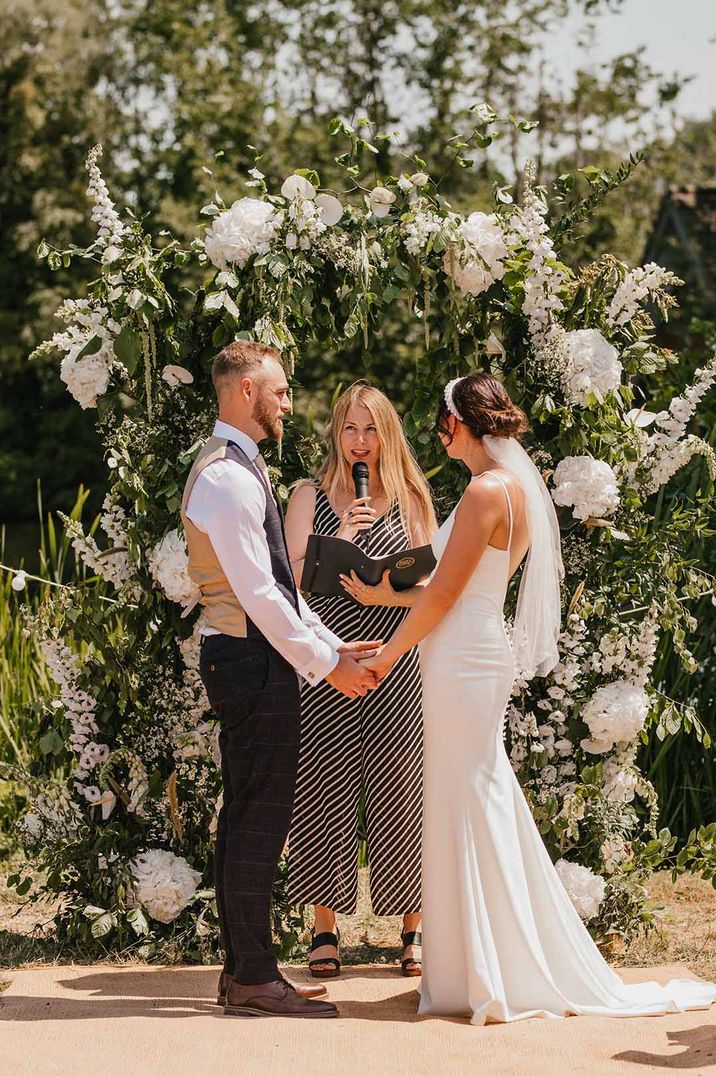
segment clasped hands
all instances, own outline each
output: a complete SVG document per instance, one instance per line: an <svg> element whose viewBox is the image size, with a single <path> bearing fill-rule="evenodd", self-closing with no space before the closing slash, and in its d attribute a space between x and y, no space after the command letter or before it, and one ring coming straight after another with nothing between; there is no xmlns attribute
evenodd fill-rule
<svg viewBox="0 0 716 1076"><path fill-rule="evenodd" d="M353 642L345 643L338 649L339 659L337 664L326 679L329 684L352 700L359 696L364 696L376 687L393 665L381 657L384 649L382 640L358 640Z"/></svg>

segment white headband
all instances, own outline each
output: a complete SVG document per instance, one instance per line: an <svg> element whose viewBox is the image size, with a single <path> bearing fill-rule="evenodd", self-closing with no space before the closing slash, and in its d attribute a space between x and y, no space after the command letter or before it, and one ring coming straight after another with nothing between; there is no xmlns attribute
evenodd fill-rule
<svg viewBox="0 0 716 1076"><path fill-rule="evenodd" d="M464 380L464 377L459 377L452 380L445 386L444 393L444 400L449 412L460 421L464 421L455 404L453 398L453 391L457 384Z"/></svg>

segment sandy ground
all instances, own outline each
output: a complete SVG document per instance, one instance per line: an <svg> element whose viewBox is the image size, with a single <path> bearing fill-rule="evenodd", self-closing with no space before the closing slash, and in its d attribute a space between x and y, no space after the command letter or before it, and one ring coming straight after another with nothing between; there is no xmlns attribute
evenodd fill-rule
<svg viewBox="0 0 716 1076"><path fill-rule="evenodd" d="M330 984L330 996L341 1008L339 1021L243 1020L224 1016L213 1002L217 968L69 964L48 930L40 928L52 915L51 906L22 908L0 888L0 980L8 986L0 1001L0 1076L145 1076L212 1076L219 1073L357 1076L425 1076L474 1074L562 1076L568 1073L604 1074L665 1072L682 1069L699 1076L716 1076L716 1010L651 1018L613 1019L585 1017L474 1028L464 1019L417 1018L416 980L402 979L397 966L399 919L376 919L370 912L365 875L357 916L341 917L344 969L340 980ZM664 875L651 882L651 897L662 906L661 927L647 938L610 956L627 981L699 976L716 980L716 890L697 879L681 879L675 888ZM302 962L285 969L297 981L307 978Z"/></svg>
<svg viewBox="0 0 716 1076"><path fill-rule="evenodd" d="M0 1072L9 1076L37 1076L48 1072L62 1076L212 1076L225 1073L329 1076L473 1074L562 1076L567 1073L591 1074L656 1073L681 1069L705 1076L716 1069L716 1006L709 1011L648 1018L617 1019L581 1017L558 1020L530 1020L514 1024L472 1028L465 1019L416 1018L417 995L414 981L402 979L394 968L353 966L329 990L341 1013L340 1019L307 1022L276 1019L239 1019L225 1016L210 1000L218 969L177 967L92 967L54 966L12 973L12 983L0 1001ZM630 981L649 978L665 979L689 975L683 967L644 970L628 969L623 974Z"/></svg>

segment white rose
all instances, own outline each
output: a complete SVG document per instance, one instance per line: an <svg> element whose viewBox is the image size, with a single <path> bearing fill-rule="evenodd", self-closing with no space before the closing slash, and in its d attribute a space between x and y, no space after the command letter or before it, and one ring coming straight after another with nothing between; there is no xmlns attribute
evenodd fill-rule
<svg viewBox="0 0 716 1076"><path fill-rule="evenodd" d="M151 849L135 857L130 864L130 871L133 879L135 896L151 918L166 924L172 922L193 899L201 879L201 874L189 867L186 860L170 852L158 849Z"/></svg>
<svg viewBox="0 0 716 1076"><path fill-rule="evenodd" d="M106 393L110 378L110 365L102 351L92 355L87 355L80 359L76 357L81 347L70 352L63 358L60 368L60 378L66 385L71 394L83 409L96 406L97 398Z"/></svg>
<svg viewBox="0 0 716 1076"><path fill-rule="evenodd" d="M457 231L462 238L462 251L459 242L455 243L446 251L443 261L443 269L453 280L456 286L465 294L478 295L484 292L497 280L502 279L505 270L503 262L508 253L502 229L496 215L474 212L458 226Z"/></svg>
<svg viewBox="0 0 716 1076"><path fill-rule="evenodd" d="M417 172L410 176L410 182L416 187L421 187L425 185L429 182L429 177L426 173L422 172Z"/></svg>
<svg viewBox="0 0 716 1076"><path fill-rule="evenodd" d="M642 729L648 715L649 699L644 689L624 680L618 680L599 687L581 709L581 717L590 730L590 738L581 741L582 749L593 754L603 753L609 750L617 743L632 741Z"/></svg>
<svg viewBox="0 0 716 1076"><path fill-rule="evenodd" d="M163 539L151 549L148 559L150 572L155 581L164 591L170 600L186 606L191 604L198 596L198 589L189 575L186 541L183 535L176 530L172 530L165 535Z"/></svg>
<svg viewBox="0 0 716 1076"><path fill-rule="evenodd" d="M381 218L387 216L390 211L391 205L396 201L396 195L385 187L377 186L371 190L369 197L370 208L372 212L376 217Z"/></svg>
<svg viewBox="0 0 716 1076"><path fill-rule="evenodd" d="M558 876L576 910L582 919L587 921L595 917L604 898L606 887L605 879L583 866L561 859L555 865Z"/></svg>
<svg viewBox="0 0 716 1076"><path fill-rule="evenodd" d="M560 461L555 470L553 477L554 488L552 496L556 504L573 508L573 517L583 520L595 517L604 517L615 511L621 502L615 473L607 463L588 456L570 456Z"/></svg>
<svg viewBox="0 0 716 1076"><path fill-rule="evenodd" d="M603 395L619 387L623 370L617 351L597 329L583 329L565 333L564 340L567 358L567 365L563 378L565 393L570 403L586 404L588 394L591 390Z"/></svg>
<svg viewBox="0 0 716 1076"><path fill-rule="evenodd" d="M269 203L260 199L245 197L234 202L230 208L217 216L205 233L204 246L207 256L216 267L223 270L232 264L242 268L254 254L262 255L267 253L275 236L279 221L274 207Z"/></svg>

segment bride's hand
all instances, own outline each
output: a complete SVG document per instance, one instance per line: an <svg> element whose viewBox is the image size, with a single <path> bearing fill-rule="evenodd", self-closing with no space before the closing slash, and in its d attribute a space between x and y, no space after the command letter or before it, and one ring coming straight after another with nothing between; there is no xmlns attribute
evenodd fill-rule
<svg viewBox="0 0 716 1076"><path fill-rule="evenodd" d="M362 582L353 570L349 576L340 575L341 584L346 592L363 606L391 606L395 605L396 592L390 583L390 570L386 569L379 584L370 586Z"/></svg>
<svg viewBox="0 0 716 1076"><path fill-rule="evenodd" d="M390 672L394 663L390 658L385 658L385 646L381 646L375 656L365 660L359 660L363 666L374 674L379 684Z"/></svg>

